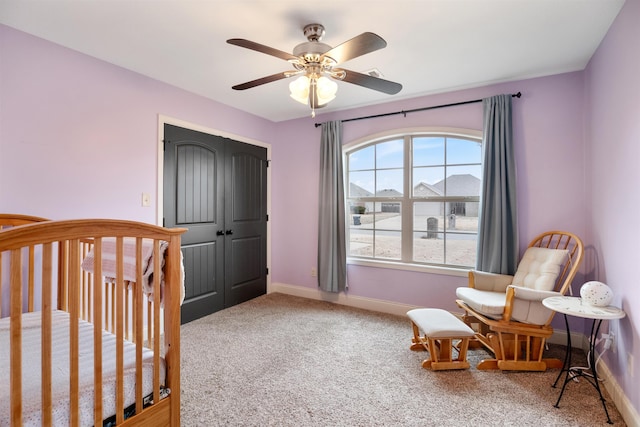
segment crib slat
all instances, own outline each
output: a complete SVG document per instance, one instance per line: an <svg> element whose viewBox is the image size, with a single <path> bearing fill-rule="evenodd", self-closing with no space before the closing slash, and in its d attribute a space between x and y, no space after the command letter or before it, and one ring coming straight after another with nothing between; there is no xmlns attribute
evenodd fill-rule
<svg viewBox="0 0 640 427"><path fill-rule="evenodd" d="M103 316L102 309L103 305L102 298L102 288L103 284L102 279L102 238L96 238L94 244L94 253L95 257L93 279L93 287L97 290L93 294L93 302L94 324L93 334L94 338L94 425L97 426L101 425L103 420L102 373L103 362L102 357L102 334Z"/></svg>
<svg viewBox="0 0 640 427"><path fill-rule="evenodd" d="M82 295L82 318L89 322L93 322L91 306L92 308L92 298L91 293L92 285L92 280L91 273L83 270L82 273L81 291ZM82 259L86 257L89 252L90 248L90 244L86 241L82 241L81 247Z"/></svg>
<svg viewBox="0 0 640 427"><path fill-rule="evenodd" d="M136 413L140 413L143 408L142 367L142 352L144 339L142 329L142 318L143 302L142 288L143 278L142 261L143 247L141 238L136 238L136 282L134 285L134 300L135 306L133 311L136 315L134 320L135 324L135 331L134 333L136 349L135 351L136 355Z"/></svg>
<svg viewBox="0 0 640 427"><path fill-rule="evenodd" d="M130 293L129 289L131 285L131 281L125 281L124 286L124 323L125 339L131 340L130 327L129 323L130 303Z"/></svg>
<svg viewBox="0 0 640 427"><path fill-rule="evenodd" d="M60 242L59 249L58 247L60 259L58 277L59 275L58 284L58 304L57 308L64 311L68 311L68 291L69 282L68 277L69 273L68 268L68 251L67 244L63 242Z"/></svg>
<svg viewBox="0 0 640 427"><path fill-rule="evenodd" d="M12 425L22 426L22 407L21 403L22 393L22 321L22 263L21 250L11 250L10 261L10 284L11 288L10 299L10 315L11 319L10 332L10 359L11 407L11 415Z"/></svg>
<svg viewBox="0 0 640 427"><path fill-rule="evenodd" d="M41 358L42 400L42 421L45 426L53 424L52 417L52 395L51 391L52 383L52 303L52 277L53 271L52 248L52 244L48 243L43 245L42 252L42 320Z"/></svg>
<svg viewBox="0 0 640 427"><path fill-rule="evenodd" d="M109 331L113 333L115 332L116 300L115 292L116 290L116 283L111 283L110 285L111 297L111 302L110 307L111 305L110 316L111 314L110 322L110 326Z"/></svg>
<svg viewBox="0 0 640 427"><path fill-rule="evenodd" d="M123 250L123 237L116 237L116 276L115 299L115 313L116 317L115 322L116 346L116 424L121 424L124 420L124 385L123 381L124 371L123 348L123 302L124 272L123 259L124 255Z"/></svg>
<svg viewBox="0 0 640 427"><path fill-rule="evenodd" d="M69 269L68 280L69 278L68 292L70 323L70 409L70 425L74 427L80 425L79 414L79 401L80 397L79 392L79 318L80 314L79 305L79 282L80 278L79 247L79 240L75 239L69 241L69 257L68 261Z"/></svg>
<svg viewBox="0 0 640 427"><path fill-rule="evenodd" d="M153 331L152 314L152 304L150 300L147 300L147 347L150 348L152 347L152 335Z"/></svg>
<svg viewBox="0 0 640 427"><path fill-rule="evenodd" d="M159 391L160 385L160 303L161 299L160 280L160 274L153 274L153 299L154 317L153 322L154 326L153 355L153 401L157 403L160 399ZM154 272L158 272L161 271L161 257L155 256L154 259ZM153 241L153 250L156 254L160 253L160 247L158 239Z"/></svg>
<svg viewBox="0 0 640 427"><path fill-rule="evenodd" d="M35 287L34 278L35 250L33 246L29 246L28 251L28 312L34 312L34 299Z"/></svg>

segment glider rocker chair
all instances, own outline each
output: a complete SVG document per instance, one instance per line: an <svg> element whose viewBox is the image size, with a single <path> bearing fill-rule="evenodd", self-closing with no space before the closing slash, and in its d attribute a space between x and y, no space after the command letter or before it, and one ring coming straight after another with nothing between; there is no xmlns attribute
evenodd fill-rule
<svg viewBox="0 0 640 427"><path fill-rule="evenodd" d="M481 361L478 365L477 369L493 369L527 371L544 371L548 368L561 368L562 362L558 359L542 359L546 341L554 331L550 324L555 312L543 306L542 300L551 296L564 295L569 288L583 258L583 243L576 235L567 232L551 231L537 236L529 245L520 262L514 276L474 271L469 271L469 286L456 289L457 303L465 312L463 320L476 331L475 339L493 353L495 358Z"/></svg>

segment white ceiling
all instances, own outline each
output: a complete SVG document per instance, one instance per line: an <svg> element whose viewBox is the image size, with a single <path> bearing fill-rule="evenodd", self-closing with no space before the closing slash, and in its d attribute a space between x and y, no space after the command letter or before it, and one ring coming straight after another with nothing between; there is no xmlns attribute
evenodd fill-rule
<svg viewBox="0 0 640 427"><path fill-rule="evenodd" d="M9 26L273 121L280 121L308 116L309 109L288 97L288 79L241 91L232 90L231 86L293 68L286 61L254 51L227 44L228 38L244 38L290 53L294 46L305 41L301 28L310 23L322 23L327 31L322 42L335 46L366 31L375 32L388 42L386 48L346 62L343 67L361 73L376 67L386 79L403 84L403 89L396 95L389 95L347 83L339 83L337 98L324 108L325 112L502 82L579 70L584 68L623 5L624 0L325 0L315 2L293 0L0 0L0 22Z"/></svg>

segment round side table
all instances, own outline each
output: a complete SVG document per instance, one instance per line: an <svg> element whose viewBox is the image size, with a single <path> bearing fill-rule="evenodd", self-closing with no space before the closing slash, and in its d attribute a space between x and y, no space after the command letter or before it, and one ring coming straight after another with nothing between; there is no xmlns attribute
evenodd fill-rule
<svg viewBox="0 0 640 427"><path fill-rule="evenodd" d="M624 311L614 306L599 307L590 305L582 302L581 298L568 296L557 296L547 298L542 301L543 305L548 308L564 315L567 337L567 348L563 367L555 381L553 387L555 388L563 373L566 372L564 383L556 404L554 405L557 409L568 382L574 378L579 377L583 377L596 388L603 406L609 424L612 424L598 380L595 353L596 339L598 335L602 321L622 318L626 315ZM589 339L589 352L588 356L589 370L571 367L571 334L567 317L568 315L576 317L591 319L593 320Z"/></svg>

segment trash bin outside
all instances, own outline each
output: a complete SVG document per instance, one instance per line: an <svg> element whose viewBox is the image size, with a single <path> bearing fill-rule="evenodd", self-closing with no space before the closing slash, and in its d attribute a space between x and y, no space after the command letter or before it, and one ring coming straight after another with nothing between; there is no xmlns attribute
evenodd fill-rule
<svg viewBox="0 0 640 427"><path fill-rule="evenodd" d="M428 218L427 219L427 239L437 239L438 237L438 219L434 217L430 217Z"/></svg>
<svg viewBox="0 0 640 427"><path fill-rule="evenodd" d="M456 227L456 214L453 213L449 215L449 229L455 229Z"/></svg>
<svg viewBox="0 0 640 427"><path fill-rule="evenodd" d="M356 225L361 225L361 216L359 215L353 215L353 224Z"/></svg>

